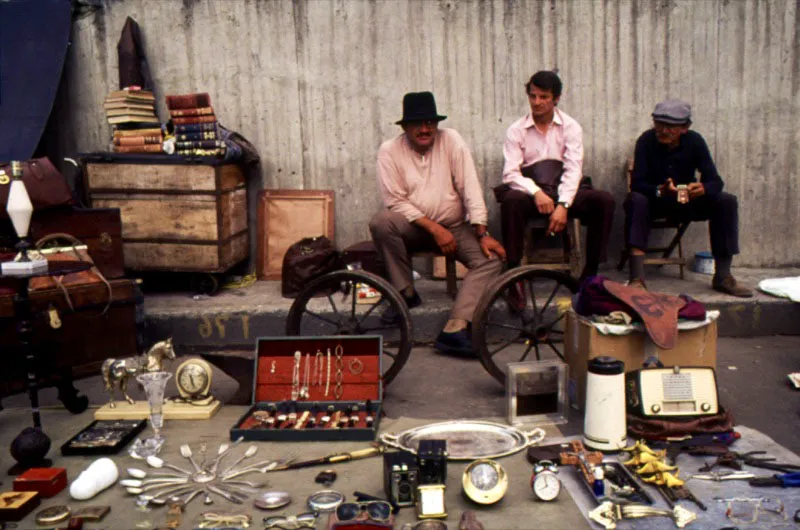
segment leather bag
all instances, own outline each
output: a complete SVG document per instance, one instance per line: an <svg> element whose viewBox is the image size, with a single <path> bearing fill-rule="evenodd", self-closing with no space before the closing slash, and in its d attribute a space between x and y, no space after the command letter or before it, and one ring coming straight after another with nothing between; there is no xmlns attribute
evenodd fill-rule
<svg viewBox="0 0 800 530"><path fill-rule="evenodd" d="M719 434L729 432L735 427L734 417L729 410L720 407L720 411L713 415L688 418L672 418L668 419L654 418L646 418L631 414L627 414L627 427L629 435L634 438L643 438L649 440L662 440L667 438L688 436L702 434Z"/></svg>
<svg viewBox="0 0 800 530"><path fill-rule="evenodd" d="M36 244L36 248L49 262L56 261L79 261L91 263L92 267L86 270L61 276L46 276L31 278L29 285L29 290L34 291L38 290L59 289L63 292L69 309L75 311L68 289L71 286L79 286L100 283L104 284L108 293L108 302L99 315L105 314L110 305L112 297L112 288L109 282L95 265L88 252L88 248L73 236L63 233L54 233L39 239ZM60 246L50 246L55 242Z"/></svg>
<svg viewBox="0 0 800 530"><path fill-rule="evenodd" d="M539 188L555 201L558 199L558 190L563 172L563 161L552 159L546 159L521 168L521 172L524 177L532 179ZM495 198L498 203L502 203L506 195L511 189L510 185L506 184L502 184L493 188Z"/></svg>
<svg viewBox="0 0 800 530"><path fill-rule="evenodd" d="M74 204L72 192L65 178L55 167L47 157L22 162L22 179L35 211L68 204ZM0 202L3 206L0 210L0 217L8 218L6 208L12 175L10 163L0 163Z"/></svg>
<svg viewBox="0 0 800 530"><path fill-rule="evenodd" d="M340 254L327 237L321 236L313 238L305 238L291 245L284 255L281 281L282 295L287 298L295 298L310 281L330 272L343 269L345 265Z"/></svg>

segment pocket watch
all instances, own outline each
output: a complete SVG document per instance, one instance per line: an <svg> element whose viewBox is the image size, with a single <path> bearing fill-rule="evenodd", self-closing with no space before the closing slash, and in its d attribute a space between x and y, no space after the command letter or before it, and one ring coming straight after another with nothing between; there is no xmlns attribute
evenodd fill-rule
<svg viewBox="0 0 800 530"><path fill-rule="evenodd" d="M549 460L541 460L535 464L531 481L531 486L534 496L541 501L551 501L557 498L561 490L561 482L557 474L558 470L557 465L553 462Z"/></svg>
<svg viewBox="0 0 800 530"><path fill-rule="evenodd" d="M189 400L195 400L202 399L208 396L211 385L212 368L208 362L199 358L187 360L180 364L176 371L176 385L182 398Z"/></svg>

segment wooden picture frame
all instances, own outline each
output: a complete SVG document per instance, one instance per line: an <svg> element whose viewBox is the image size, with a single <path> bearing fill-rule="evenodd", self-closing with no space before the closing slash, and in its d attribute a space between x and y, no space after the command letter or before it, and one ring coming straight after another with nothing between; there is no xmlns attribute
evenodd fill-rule
<svg viewBox="0 0 800 530"><path fill-rule="evenodd" d="M257 276L259 280L280 280L282 275L282 262L287 249L296 242L306 237L324 236L334 242L334 228L335 218L333 190L264 190L259 193L258 212Z"/></svg>

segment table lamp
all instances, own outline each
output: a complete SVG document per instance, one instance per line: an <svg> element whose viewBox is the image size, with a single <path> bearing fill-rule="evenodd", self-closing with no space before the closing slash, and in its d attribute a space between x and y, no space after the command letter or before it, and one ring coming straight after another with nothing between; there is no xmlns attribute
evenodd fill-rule
<svg viewBox="0 0 800 530"><path fill-rule="evenodd" d="M47 270L47 261L41 258L32 260L28 254L28 249L32 246L27 238L33 210L33 206L22 178L22 167L20 161L11 161L12 180L10 184L6 208L16 233L19 239L16 247L20 252L12 261L2 262L2 274L7 275L25 275Z"/></svg>

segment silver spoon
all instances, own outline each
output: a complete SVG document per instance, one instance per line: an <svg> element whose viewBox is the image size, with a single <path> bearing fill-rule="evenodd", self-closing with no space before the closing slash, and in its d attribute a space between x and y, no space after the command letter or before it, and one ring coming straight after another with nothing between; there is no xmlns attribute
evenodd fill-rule
<svg viewBox="0 0 800 530"><path fill-rule="evenodd" d="M128 468L127 471L130 476L137 479L142 479L148 477L164 477L177 478L181 478L185 475L180 475L173 473L163 473L155 472L147 473L146 471L136 468Z"/></svg>
<svg viewBox="0 0 800 530"><path fill-rule="evenodd" d="M222 473L224 475L229 472L233 469L245 459L251 457L257 453L258 447L254 445L250 445L247 449L245 453L241 456L232 464L225 469Z"/></svg>
<svg viewBox="0 0 800 530"><path fill-rule="evenodd" d="M182 484L188 482L188 478L182 477L178 477L176 478L153 478L141 480L137 479L123 479L119 481L120 485L128 487L134 487L138 488L150 484Z"/></svg>
<svg viewBox="0 0 800 530"><path fill-rule="evenodd" d="M218 449L218 455L209 471L212 474L216 474L218 466L221 460L232 446L238 445L245 438L240 437L232 445L225 443L221 444Z"/></svg>
<svg viewBox="0 0 800 530"><path fill-rule="evenodd" d="M202 472L203 470L196 462L193 457L191 447L187 444L181 444L180 449L181 455L189 460L193 467L196 473Z"/></svg>
<svg viewBox="0 0 800 530"><path fill-rule="evenodd" d="M172 500L183 494L191 491L194 486L188 485L180 488L165 492L160 493L154 496L150 501L153 504L159 505L163 505Z"/></svg>
<svg viewBox="0 0 800 530"><path fill-rule="evenodd" d="M239 495L235 495L218 487L211 484L207 484L206 488L210 491L221 496L227 500L236 504L242 504L246 497L242 500Z"/></svg>
<svg viewBox="0 0 800 530"><path fill-rule="evenodd" d="M148 456L146 460L148 464L152 467L157 468L164 468L164 467L175 470L187 476L191 476L193 474L191 472L177 466L171 464L156 456Z"/></svg>
<svg viewBox="0 0 800 530"><path fill-rule="evenodd" d="M201 465L204 469L206 465L207 446L208 447L206 442L202 442L199 449L202 459Z"/></svg>
<svg viewBox="0 0 800 530"><path fill-rule="evenodd" d="M188 503L201 493L205 492L204 491L204 488L199 488L192 491L181 500L180 503L184 506L188 505Z"/></svg>
<svg viewBox="0 0 800 530"><path fill-rule="evenodd" d="M224 477L224 480L226 480L238 477L248 473L255 472L266 473L270 471L279 465L280 461L272 461L260 467L254 466L249 466L246 468L239 470ZM265 464L263 462L259 464Z"/></svg>

